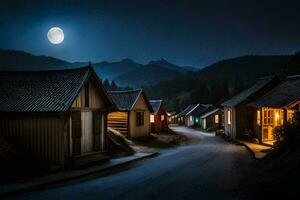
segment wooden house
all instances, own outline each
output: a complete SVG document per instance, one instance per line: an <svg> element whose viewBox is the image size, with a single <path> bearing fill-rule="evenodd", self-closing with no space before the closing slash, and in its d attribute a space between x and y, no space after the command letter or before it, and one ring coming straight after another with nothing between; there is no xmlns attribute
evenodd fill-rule
<svg viewBox="0 0 300 200"><path fill-rule="evenodd" d="M149 100L151 107L152 105L153 112L150 116L151 130L151 132L164 132L169 130L168 123L168 114L165 109L163 104L162 100Z"/></svg>
<svg viewBox="0 0 300 200"><path fill-rule="evenodd" d="M185 108L182 112L177 115L178 123L179 125L192 126L200 126L200 116L206 112L216 108L211 104L193 104Z"/></svg>
<svg viewBox="0 0 300 200"><path fill-rule="evenodd" d="M223 111L221 109L217 108L207 112L200 117L201 127L201 129L206 130L216 130L222 128L223 120Z"/></svg>
<svg viewBox="0 0 300 200"><path fill-rule="evenodd" d="M254 101L248 105L253 106L256 112L252 121L254 124L254 131L260 143L264 143L273 144L273 131L276 126L282 125L288 121L291 120L295 111L300 111L300 75L296 76L292 76L288 77L282 82L268 93Z"/></svg>
<svg viewBox="0 0 300 200"><path fill-rule="evenodd" d="M254 108L248 106L248 102L249 103L257 99L265 94L275 87L280 81L274 76L265 77L257 79L255 83L250 87L222 104L224 108L224 120L225 118L224 126L224 130L226 135L233 139L241 139L245 136L246 132L253 131L253 125L252 121L256 112Z"/></svg>
<svg viewBox="0 0 300 200"><path fill-rule="evenodd" d="M205 113L214 109L216 108L211 104L197 104L196 106L187 113L186 114L186 118L185 125L188 126L196 126L200 127L201 123L201 116Z"/></svg>
<svg viewBox="0 0 300 200"><path fill-rule="evenodd" d="M33 156L50 165L58 165L62 168L69 164L84 164L91 161L96 161L102 159L106 150L107 120L108 112L116 109L115 105L103 86L101 81L95 73L91 66L82 68L65 70L49 71L17 72L0 72L0 135L5 137L25 151L32 153Z"/></svg>
<svg viewBox="0 0 300 200"><path fill-rule="evenodd" d="M188 121L186 117L186 114L192 110L195 106L198 106L196 105L191 105L187 106L184 110L177 114L177 117L176 115L178 125L186 125L187 120Z"/></svg>
<svg viewBox="0 0 300 200"><path fill-rule="evenodd" d="M168 124L176 124L177 122L177 113L174 111L166 114L168 114Z"/></svg>
<svg viewBox="0 0 300 200"><path fill-rule="evenodd" d="M153 111L151 106L142 88L137 90L117 91L113 91L109 92L113 100L118 107L118 111L116 112L109 113L108 118L108 126L124 134L130 138L134 138L144 136L149 136L151 128L150 127L150 115Z"/></svg>

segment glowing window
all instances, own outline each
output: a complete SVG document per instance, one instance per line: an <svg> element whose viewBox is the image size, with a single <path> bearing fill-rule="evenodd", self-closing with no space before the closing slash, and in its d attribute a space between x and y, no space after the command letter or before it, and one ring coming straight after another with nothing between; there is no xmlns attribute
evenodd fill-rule
<svg viewBox="0 0 300 200"><path fill-rule="evenodd" d="M161 121L164 121L164 115L161 115Z"/></svg>
<svg viewBox="0 0 300 200"><path fill-rule="evenodd" d="M292 121L295 111L291 110L288 110L287 113L287 121Z"/></svg>
<svg viewBox="0 0 300 200"><path fill-rule="evenodd" d="M150 122L153 123L154 123L154 115L150 115Z"/></svg>
<svg viewBox="0 0 300 200"><path fill-rule="evenodd" d="M230 125L231 123L231 112L232 111L228 110L227 115L227 124Z"/></svg>
<svg viewBox="0 0 300 200"><path fill-rule="evenodd" d="M190 120L192 123L193 118L194 117L190 116Z"/></svg>
<svg viewBox="0 0 300 200"><path fill-rule="evenodd" d="M215 123L218 124L219 122L219 115L216 114L215 117Z"/></svg>

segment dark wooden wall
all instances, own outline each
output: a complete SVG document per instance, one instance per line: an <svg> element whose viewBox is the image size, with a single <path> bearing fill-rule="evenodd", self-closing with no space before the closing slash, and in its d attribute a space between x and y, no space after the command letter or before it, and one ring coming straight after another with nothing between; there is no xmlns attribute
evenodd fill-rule
<svg viewBox="0 0 300 200"><path fill-rule="evenodd" d="M19 114L1 115L0 120L0 134L8 139L13 143L17 145L22 149L31 153L39 159L43 161L50 161L58 163L63 165L64 159L65 151L64 147L65 137L64 115L60 114L35 114Z"/></svg>

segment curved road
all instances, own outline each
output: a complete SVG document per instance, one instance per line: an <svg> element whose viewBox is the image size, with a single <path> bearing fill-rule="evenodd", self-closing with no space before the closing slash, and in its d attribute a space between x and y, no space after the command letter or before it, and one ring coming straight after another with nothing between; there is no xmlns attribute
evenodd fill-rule
<svg viewBox="0 0 300 200"><path fill-rule="evenodd" d="M248 189L244 186L247 167L252 161L250 154L244 147L225 142L221 138L213 136L191 129L183 127L175 127L174 130L188 136L202 139L196 143L167 151L156 157L134 163L109 175L94 175L84 179L58 185L52 187L44 190L29 193L14 197L14 199L52 199L61 199L65 200L70 199L74 200L77 199L122 199L120 200L133 199L141 200L150 199L182 199L186 200L191 199L250 199Z"/></svg>

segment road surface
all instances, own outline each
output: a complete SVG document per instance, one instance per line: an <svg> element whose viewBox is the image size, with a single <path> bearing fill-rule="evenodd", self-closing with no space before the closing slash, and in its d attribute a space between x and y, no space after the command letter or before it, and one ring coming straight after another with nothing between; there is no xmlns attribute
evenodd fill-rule
<svg viewBox="0 0 300 200"><path fill-rule="evenodd" d="M83 179L57 185L46 189L12 197L12 199L41 199L46 200L61 199L65 200L70 199L95 199L99 200L112 199L119 199L123 200L132 199L136 200L157 199L182 199L186 200L191 199L241 199L250 198L246 187L244 187L244 176L247 170L247 166L252 162L252 158L249 153L244 147L225 142L220 138L187 128L183 127L175 127L174 130L192 137L199 137L201 140L196 143L167 151L156 157L137 162L126 167L113 172L108 175L94 175Z"/></svg>

